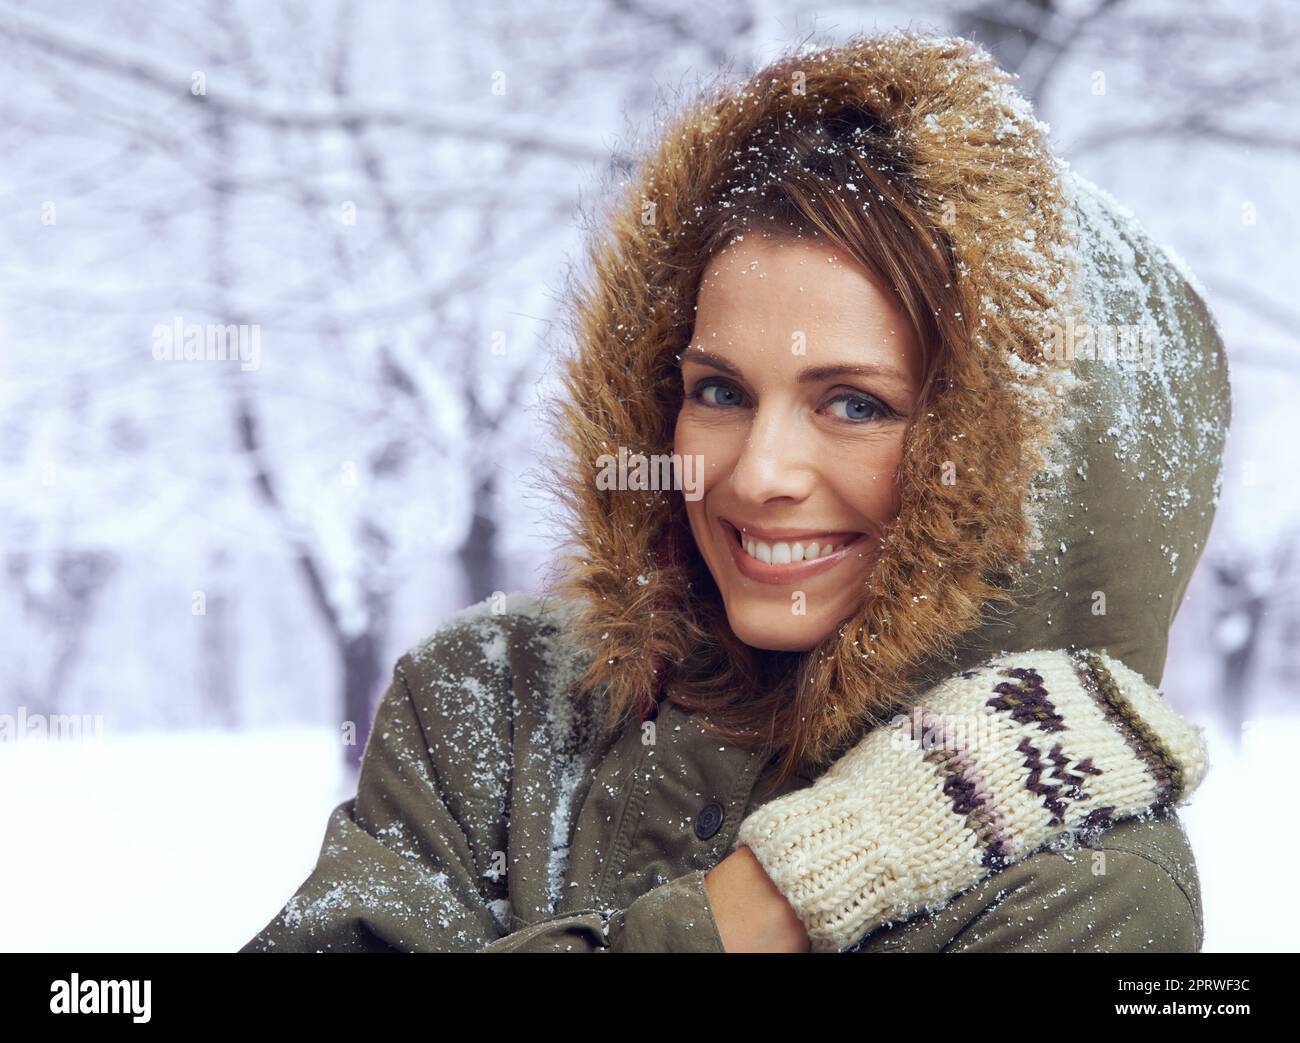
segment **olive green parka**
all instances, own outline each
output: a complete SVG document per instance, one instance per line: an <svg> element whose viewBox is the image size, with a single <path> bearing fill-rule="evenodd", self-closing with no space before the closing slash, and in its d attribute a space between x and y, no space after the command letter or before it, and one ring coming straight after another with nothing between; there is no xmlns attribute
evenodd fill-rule
<svg viewBox="0 0 1300 1043"><path fill-rule="evenodd" d="M894 33L797 58L799 91L731 91L684 114L617 211L585 305L585 339L571 390L585 395L589 446L652 445L655 415L627 405L664 368L652 360L681 347L680 327L663 314L673 249L691 257L687 215L719 175L718 155L778 107L865 105L907 145L913 175L951 239L972 321L963 378L914 439L956 463L957 483L919 482L922 453L902 468L903 506L875 605L850 634L872 644L861 683L873 706L921 704L949 678L979 678L999 656L1096 650L1129 681L1110 688L1159 702L1169 628L1203 548L1217 502L1230 403L1221 337L1192 275L1109 196L1051 156L1031 112L979 48L960 40ZM601 702L616 685L646 684L657 655L685 654L670 611L681 596L653 554L672 497L649 507L597 491L588 477L577 491L579 540L597 598L500 596L462 612L398 661L364 752L357 793L332 811L314 871L242 951L723 952L703 876L736 846L742 823L767 804L819 784L825 767L808 766L767 795L757 785L774 769L768 751L727 742L667 697L645 719L607 725ZM1129 703L1105 711L1156 780L1148 807L1088 823L1033 847L1015 844L1016 822L1002 821L1005 853L949 892L926 880L926 900L881 909L842 952L1199 951L1204 921L1195 861L1176 811L1204 776L1204 745L1176 747ZM1078 777L1034 770L1023 782L1045 805L1080 791ZM924 858L899 839L889 858L924 877ZM968 802L958 809L975 846L991 834ZM1013 441L1021 454L999 474L979 464ZM1001 583L1011 600L962 597ZM989 520L1025 519L1020 541ZM646 197L656 198L658 228L643 221ZM1104 795L1105 772L1082 763ZM1042 362L1065 342L1071 357Z"/></svg>

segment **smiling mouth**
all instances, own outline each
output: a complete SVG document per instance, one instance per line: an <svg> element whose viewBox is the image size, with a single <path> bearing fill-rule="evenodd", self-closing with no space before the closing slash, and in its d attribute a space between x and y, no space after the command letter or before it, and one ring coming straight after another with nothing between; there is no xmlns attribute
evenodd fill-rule
<svg viewBox="0 0 1300 1043"><path fill-rule="evenodd" d="M843 532L833 532L801 535L797 538L765 539L742 532L735 524L720 518L729 530L738 550L748 559L769 566L789 566L816 562L836 555L864 537L865 533Z"/></svg>
<svg viewBox="0 0 1300 1043"><path fill-rule="evenodd" d="M796 541L776 541L771 543L748 537L741 539L740 546L751 557L768 564L790 564L825 557L843 548L848 542L841 537L838 545L826 536L820 541L813 539L806 542Z"/></svg>

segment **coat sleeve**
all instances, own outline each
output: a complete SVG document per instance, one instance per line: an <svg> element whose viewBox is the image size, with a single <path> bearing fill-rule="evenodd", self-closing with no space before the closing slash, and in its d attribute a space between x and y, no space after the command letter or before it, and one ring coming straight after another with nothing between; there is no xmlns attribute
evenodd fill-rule
<svg viewBox="0 0 1300 1043"><path fill-rule="evenodd" d="M548 918L506 935L498 923L474 865L468 834L454 813L430 757L424 733L400 661L378 709L362 761L357 794L332 810L315 868L270 923L241 948L240 952L724 951L703 890L703 870L667 882L638 897L626 910L584 910Z"/></svg>
<svg viewBox="0 0 1300 1043"><path fill-rule="evenodd" d="M709 903L704 883L705 870L696 870L649 890L637 898L625 909L610 913L592 910L545 919L516 931L486 946L487 952L725 952Z"/></svg>
<svg viewBox="0 0 1300 1043"><path fill-rule="evenodd" d="M945 952L1017 952L1026 953L1125 952L1195 953L1201 950L1202 928L1197 905L1165 867L1140 852L1105 848L1098 851L1082 850L1069 857L1052 851L1039 853L999 875L1000 898L989 903L941 949Z"/></svg>

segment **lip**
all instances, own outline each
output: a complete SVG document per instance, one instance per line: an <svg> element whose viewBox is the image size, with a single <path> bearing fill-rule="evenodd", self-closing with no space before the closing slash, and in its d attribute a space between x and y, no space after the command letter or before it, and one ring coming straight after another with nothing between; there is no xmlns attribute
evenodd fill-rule
<svg viewBox="0 0 1300 1043"><path fill-rule="evenodd" d="M780 585L802 581L821 575L849 559L866 538L866 533L845 532L841 533L783 528L766 529L747 525L743 528L724 518L718 518L738 572L748 578L765 584ZM850 540L838 552L810 561L777 565L766 563L752 557L741 548L737 535L742 532L746 535L769 542L781 540L788 542L817 538L838 537Z"/></svg>

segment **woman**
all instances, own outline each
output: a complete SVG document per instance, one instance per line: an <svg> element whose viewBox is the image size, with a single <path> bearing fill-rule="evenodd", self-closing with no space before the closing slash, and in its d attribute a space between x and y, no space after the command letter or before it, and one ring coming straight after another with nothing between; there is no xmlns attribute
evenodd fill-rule
<svg viewBox="0 0 1300 1043"><path fill-rule="evenodd" d="M1053 158L1028 106L981 50L963 40L892 33L789 59L693 108L666 132L593 252L593 279L577 299L580 350L570 364L563 427L572 467L564 486L579 549L561 593L541 600L497 597L462 614L400 660L367 744L357 794L333 811L315 871L244 951L1042 951L1199 950L1204 932L1195 863L1176 814L1206 772L1204 740L1158 692L1168 631L1214 516L1230 402L1220 336L1200 295L1118 204Z"/></svg>

